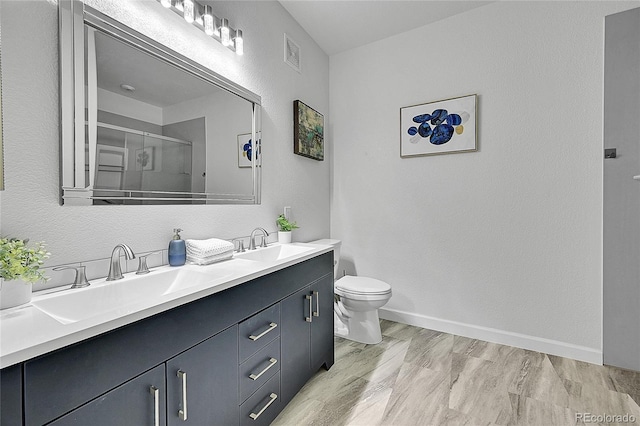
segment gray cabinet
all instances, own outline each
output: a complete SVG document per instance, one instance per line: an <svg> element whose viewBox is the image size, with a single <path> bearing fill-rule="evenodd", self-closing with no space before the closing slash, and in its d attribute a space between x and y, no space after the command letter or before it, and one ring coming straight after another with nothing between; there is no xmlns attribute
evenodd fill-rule
<svg viewBox="0 0 640 426"><path fill-rule="evenodd" d="M234 326L199 344L166 362L167 394L167 426L188 425L237 425L237 401L238 385L237 376L238 354L238 327Z"/></svg>
<svg viewBox="0 0 640 426"><path fill-rule="evenodd" d="M323 364L327 370L333 365L334 361L333 339L334 333L334 314L333 310L334 304L333 274L322 278L310 286L313 304L312 319L310 326L311 358L311 366L312 372L317 371Z"/></svg>
<svg viewBox="0 0 640 426"><path fill-rule="evenodd" d="M310 331L311 299L308 286L281 301L282 316L282 330L281 334L282 362L281 369L282 373L281 384L282 399L285 405L290 401L311 376L310 361Z"/></svg>
<svg viewBox="0 0 640 426"><path fill-rule="evenodd" d="M282 347L282 376L281 383L282 400L283 404L287 404L316 371L323 365L327 370L334 364L333 337L333 274L325 276L281 301L282 317L281 343Z"/></svg>
<svg viewBox="0 0 640 426"><path fill-rule="evenodd" d="M209 425L268 424L322 364L328 369L333 363L332 254L326 253L248 282L69 346L0 370L2 407L0 421L1 426L80 425L151 425L170 426L186 424ZM239 374L258 376L263 371L251 384Z"/></svg>
<svg viewBox="0 0 640 426"><path fill-rule="evenodd" d="M0 425L6 425L18 426L22 425L22 365L15 365L10 367L0 370Z"/></svg>
<svg viewBox="0 0 640 426"><path fill-rule="evenodd" d="M233 426L238 424L236 405L237 384L236 373L238 356L237 347L237 326L233 326L160 365L51 423L56 426L84 426L90 424L94 426L128 426L155 425L159 426L192 425L210 425L217 424Z"/></svg>
<svg viewBox="0 0 640 426"><path fill-rule="evenodd" d="M104 395L77 409L51 423L52 426L111 426L115 425L124 426L154 425L161 426L166 426L165 407L165 375L164 366L161 365L112 390Z"/></svg>

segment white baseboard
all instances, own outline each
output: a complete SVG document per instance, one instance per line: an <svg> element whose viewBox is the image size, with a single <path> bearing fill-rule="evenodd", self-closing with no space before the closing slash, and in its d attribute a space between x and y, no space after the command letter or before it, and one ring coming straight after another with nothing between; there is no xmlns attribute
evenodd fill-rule
<svg viewBox="0 0 640 426"><path fill-rule="evenodd" d="M413 313L391 309L383 308L379 310L380 318L428 329L439 331L461 336L525 349L587 362L595 364L602 365L603 361L602 351L597 349L517 333L431 317Z"/></svg>

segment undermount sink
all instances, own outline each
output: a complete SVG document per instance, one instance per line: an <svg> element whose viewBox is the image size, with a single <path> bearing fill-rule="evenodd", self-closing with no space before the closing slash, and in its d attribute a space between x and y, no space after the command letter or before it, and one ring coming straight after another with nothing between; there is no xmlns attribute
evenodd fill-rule
<svg viewBox="0 0 640 426"><path fill-rule="evenodd" d="M265 248L260 248L242 253L236 253L234 257L250 260L265 262L269 262L278 261L290 257L302 254L309 251L313 250L314 246L310 246L291 244L281 244L277 245L273 245Z"/></svg>
<svg viewBox="0 0 640 426"><path fill-rule="evenodd" d="M69 324L113 311L126 311L127 307L142 301L171 293L232 275L232 271L222 268L203 272L183 267L172 269L157 270L145 275L130 275L121 280L100 283L81 289L72 289L34 299L32 305L63 324Z"/></svg>

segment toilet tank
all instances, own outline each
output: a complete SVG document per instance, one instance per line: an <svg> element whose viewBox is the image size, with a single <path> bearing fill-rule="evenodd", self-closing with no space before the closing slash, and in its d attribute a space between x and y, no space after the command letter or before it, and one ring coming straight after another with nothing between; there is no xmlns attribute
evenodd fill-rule
<svg viewBox="0 0 640 426"><path fill-rule="evenodd" d="M310 241L309 244L316 244L333 246L334 254L334 279L337 279L338 273L340 254L341 240L331 239L319 239L321 240Z"/></svg>

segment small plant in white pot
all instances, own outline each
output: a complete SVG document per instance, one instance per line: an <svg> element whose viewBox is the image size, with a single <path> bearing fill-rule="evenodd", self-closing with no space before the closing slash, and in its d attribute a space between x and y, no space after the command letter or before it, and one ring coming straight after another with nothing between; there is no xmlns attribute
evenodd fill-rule
<svg viewBox="0 0 640 426"><path fill-rule="evenodd" d="M27 303L31 300L32 284L37 281L46 280L44 273L40 269L44 262L51 254L46 251L43 242L36 243L34 247L27 247L28 240L23 240L12 238L0 238L0 309L5 309Z"/></svg>
<svg viewBox="0 0 640 426"><path fill-rule="evenodd" d="M283 214L280 214L276 221L279 229L278 234L278 243L291 243L292 230L300 227L294 222L290 222Z"/></svg>

